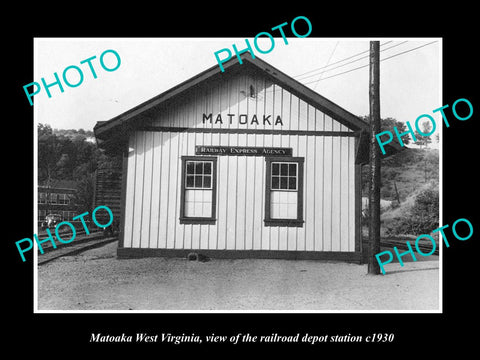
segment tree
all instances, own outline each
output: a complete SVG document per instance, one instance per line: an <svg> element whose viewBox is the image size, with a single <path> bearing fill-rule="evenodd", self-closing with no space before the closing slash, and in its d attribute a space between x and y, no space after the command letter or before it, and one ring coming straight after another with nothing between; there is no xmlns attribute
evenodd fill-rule
<svg viewBox="0 0 480 360"><path fill-rule="evenodd" d="M93 205L94 187L95 177L93 173L91 173L86 175L80 179L76 188L76 192L74 196L74 200L75 204L79 206L79 212L84 212L88 211L90 215L93 211Z"/></svg>
<svg viewBox="0 0 480 360"><path fill-rule="evenodd" d="M437 183L433 182L426 185L416 196L412 206L391 221L389 225L386 228L386 234L391 235L407 234L411 235L430 234L432 230L438 228L439 224L439 193Z"/></svg>
<svg viewBox="0 0 480 360"><path fill-rule="evenodd" d="M55 187L60 180L75 180L77 184L74 201L82 212L87 211L90 213L93 211L93 193L95 177L95 172L98 167L107 168L116 168L121 167L122 159L110 158L92 142L86 141L86 137L94 135L91 131L68 129L52 129L50 125L46 124L38 124L37 128L38 132L38 180L39 184L51 188Z"/></svg>
<svg viewBox="0 0 480 360"><path fill-rule="evenodd" d="M387 117L381 121L382 125L382 131L389 131L393 133L391 134L395 134L394 127L396 127L399 133L403 133L407 131L407 127L405 123L403 122L390 117ZM402 142L406 145L410 144L411 138L410 136L403 136L402 138ZM399 141L396 135L392 141L399 144Z"/></svg>
<svg viewBox="0 0 480 360"><path fill-rule="evenodd" d="M38 124L38 182L52 186L52 180L78 180L84 176L95 171L97 167L97 163L101 155L95 144L87 141L85 135L78 134L76 130L67 130L57 129L53 130L48 124Z"/></svg>
<svg viewBox="0 0 480 360"><path fill-rule="evenodd" d="M407 127L404 122L402 122L390 117L385 118L381 120L381 131L389 131L393 134L393 138L392 143L396 143L396 144L400 145L397 136L395 136L394 127L396 127L399 133L403 133L407 131ZM411 140L411 136L402 136L402 140L405 145L409 144ZM370 118L369 114L364 116L360 116L361 119L370 124Z"/></svg>
<svg viewBox="0 0 480 360"><path fill-rule="evenodd" d="M425 146L426 149L428 146L432 141L430 136L425 136L421 135L418 131L415 131L415 136L417 140L416 144L421 146L419 147ZM422 131L420 131L424 134L427 134L431 132L432 128L432 126L430 122L427 121L422 123Z"/></svg>
<svg viewBox="0 0 480 360"><path fill-rule="evenodd" d="M39 138L40 136L49 135L53 134L53 131L50 125L46 124L43 124L39 123L37 127L38 133Z"/></svg>
<svg viewBox="0 0 480 360"><path fill-rule="evenodd" d="M60 158L56 164L58 177L63 178L68 178L69 176L68 172L71 162L70 157L68 153L62 153L60 157Z"/></svg>
<svg viewBox="0 0 480 360"><path fill-rule="evenodd" d="M52 181L58 178L58 163L62 154L62 146L49 125L38 124L38 150L37 154L38 158L38 177L39 183L44 182L47 186L51 186Z"/></svg>
<svg viewBox="0 0 480 360"><path fill-rule="evenodd" d="M394 130L395 126L400 133L405 132L407 129L406 125L402 122L390 117L385 118L381 120L381 131L388 131L392 132L393 136L392 144L393 142L400 146L398 139L395 135ZM368 185L368 172L362 172L362 191L367 191ZM389 157L381 156L382 163L385 161L391 161L397 157L394 155ZM410 136L405 136L401 139L405 144L409 144L411 139ZM370 115L360 116L362 120L369 123L370 121ZM382 174L382 182L384 178L385 178Z"/></svg>

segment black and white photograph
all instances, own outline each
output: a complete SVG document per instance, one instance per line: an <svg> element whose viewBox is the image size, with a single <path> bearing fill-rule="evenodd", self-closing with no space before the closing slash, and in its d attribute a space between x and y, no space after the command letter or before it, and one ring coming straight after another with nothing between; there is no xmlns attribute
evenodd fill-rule
<svg viewBox="0 0 480 360"><path fill-rule="evenodd" d="M28 347L49 358L73 356L135 356L215 358L239 354L275 356L277 352L301 357L351 354L372 357L401 353L412 357L435 356L451 349L473 350L478 332L475 328L478 239L477 182L478 62L476 54L474 10L463 4L431 7L408 4L341 3L336 10L324 2L310 5L278 3L261 12L257 3L181 4L181 11L168 4L105 4L62 7L31 3L19 12L7 12L4 53L4 173L6 194L3 214L5 272L6 350L20 357Z"/></svg>
<svg viewBox="0 0 480 360"><path fill-rule="evenodd" d="M416 240L418 236L439 228L440 174L441 113L432 111L441 105L442 38L329 39L263 36L251 41L239 38L204 39L35 39L35 79L42 79L41 91L34 95L38 153L37 238L59 235L61 240L45 240L36 254L37 311L187 311L296 312L441 311L441 239L438 234ZM378 44L378 58L382 71L380 82L381 130L394 135L377 142L381 167L378 219L372 219L370 192L370 132L369 71L372 43ZM375 240L369 227L377 221L381 236ZM372 253L372 241L378 241L378 252ZM51 62L52 53L61 55L56 63ZM53 83L55 69L59 75L59 83ZM372 257L378 270L370 269ZM415 130L409 133L407 121Z"/></svg>

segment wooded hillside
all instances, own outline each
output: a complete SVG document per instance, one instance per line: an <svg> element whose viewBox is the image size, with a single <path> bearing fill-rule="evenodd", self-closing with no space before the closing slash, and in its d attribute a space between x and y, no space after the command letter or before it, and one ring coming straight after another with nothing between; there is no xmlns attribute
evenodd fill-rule
<svg viewBox="0 0 480 360"><path fill-rule="evenodd" d="M390 201L391 205L383 211L381 217L383 233L389 235L406 234L417 235L430 232L438 227L439 211L439 151L435 149L421 149L407 148L402 151L383 160L381 169L382 177L381 199ZM362 173L363 196L368 196L367 166Z"/></svg>
<svg viewBox="0 0 480 360"><path fill-rule="evenodd" d="M87 211L91 213L93 209L94 176L95 172L98 168L110 168L119 159L112 159L105 155L103 151L97 148L92 131L86 131L82 129L77 130L73 129L64 130L52 129L50 125L44 124L38 124L38 185L54 187L62 180L75 181L77 191L75 199L75 203L79 206L81 211Z"/></svg>

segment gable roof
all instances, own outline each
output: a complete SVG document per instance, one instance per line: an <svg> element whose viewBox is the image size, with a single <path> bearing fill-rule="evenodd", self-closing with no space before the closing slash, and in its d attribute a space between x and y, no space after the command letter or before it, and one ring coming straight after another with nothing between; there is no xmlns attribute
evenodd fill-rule
<svg viewBox="0 0 480 360"><path fill-rule="evenodd" d="M98 121L94 127L94 131L98 144L102 147L108 147L112 149L116 149L127 141L129 132L141 124L143 120L149 118L149 110L156 108L181 95L193 88L209 81L213 81L227 77L243 71L250 71L259 72L294 95L351 129L361 134L357 156L357 163L367 163L369 143L366 139L369 128L369 124L291 77L257 57L253 58L249 54L245 53L241 55L242 65L236 56L223 64L224 72L222 72L219 66L215 65L191 78L113 118L107 121ZM399 145L392 142L385 146L388 156L403 150Z"/></svg>
<svg viewBox="0 0 480 360"><path fill-rule="evenodd" d="M250 55L242 54L241 58L243 64L240 64L236 56L223 64L225 72L221 72L220 67L216 65L183 82L164 92L107 121L98 121L94 128L95 136L100 140L107 140L121 128L124 130L134 127L135 120L145 116L147 111L164 103L178 96L191 88L199 85L208 80L212 80L227 76L234 71L250 70L259 71L268 77L274 82L281 86L285 89L351 129L357 131L368 128L368 124L356 116L305 86L264 61L257 57L254 60Z"/></svg>

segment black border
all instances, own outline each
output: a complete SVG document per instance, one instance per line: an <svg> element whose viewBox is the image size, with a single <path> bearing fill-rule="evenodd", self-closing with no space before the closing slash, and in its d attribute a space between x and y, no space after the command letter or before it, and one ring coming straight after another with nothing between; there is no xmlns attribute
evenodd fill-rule
<svg viewBox="0 0 480 360"><path fill-rule="evenodd" d="M479 76L476 45L478 21L474 5L463 3L420 6L416 3L389 4L361 3L317 4L277 4L266 11L243 4L201 5L199 10L181 3L181 8L156 6L157 11L151 11L151 4L137 3L122 10L119 5L101 4L58 14L55 8L33 2L19 9L13 3L9 8L10 21L4 23L6 53L2 60L7 62L6 83L4 95L7 113L4 119L4 133L8 139L3 164L8 188L18 190L8 192L5 202L14 216L9 216L2 247L7 269L4 311L8 313L3 349L19 352L27 346L37 353L48 352L54 358L71 348L78 355L103 352L129 354L129 348L135 356L152 350L162 357L172 351L182 355L189 351L212 356L218 350L239 353L243 348L250 354L261 347L257 344L199 346L114 344L93 344L88 342L90 334L98 331L115 334L145 331L208 335L212 333L230 335L240 332L256 335L273 333L292 334L305 331L310 334L333 333L367 334L373 332L395 332L395 341L391 344L328 344L316 345L296 344L289 346L278 344L261 346L270 354L292 347L296 356L305 351L315 356L323 355L325 350L333 350L339 355L352 350L368 356L389 356L394 351L410 356L438 356L449 350L461 349L464 354L474 349L478 339L475 321L470 326L470 320L477 310L478 238L480 231L477 206L471 199L478 192L476 163L479 103L477 80ZM443 37L443 104L451 104L460 97L468 98L474 106L473 118L464 122L454 121L449 129L443 128L443 224L452 224L457 218L466 217L472 222L475 230L472 238L466 242L453 241L452 246L443 252L443 314L404 313L326 314L33 314L32 256L27 254L27 261L23 264L13 242L32 235L33 173L33 109L28 106L22 86L33 81L33 37L170 37L183 36L252 38L259 32L292 19L299 15L308 16L314 27L311 37Z"/></svg>

